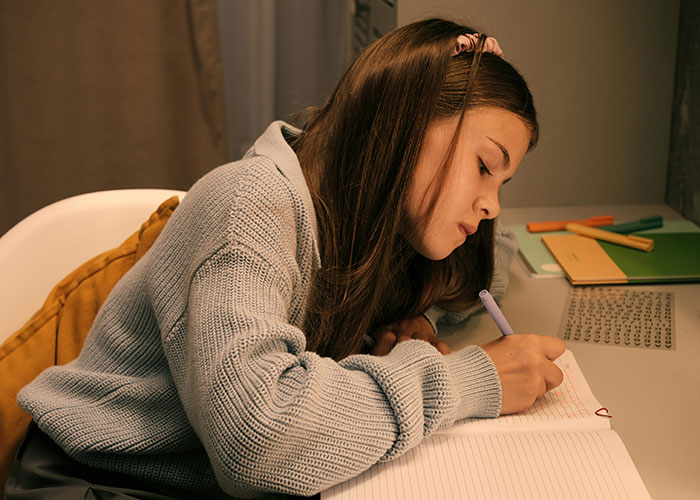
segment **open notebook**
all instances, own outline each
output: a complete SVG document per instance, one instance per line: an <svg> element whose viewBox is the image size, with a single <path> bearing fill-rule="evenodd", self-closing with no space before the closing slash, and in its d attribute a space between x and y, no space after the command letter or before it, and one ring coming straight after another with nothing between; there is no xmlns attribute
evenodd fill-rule
<svg viewBox="0 0 700 500"><path fill-rule="evenodd" d="M649 495L621 439L610 427L610 419L596 414L602 408L591 392L571 352L567 351L556 361L564 373L564 383L541 398L529 409L518 414L491 419L467 419L434 434L420 445L393 461L376 465L360 475L323 492L320 500L456 500L479 499L650 499Z"/></svg>

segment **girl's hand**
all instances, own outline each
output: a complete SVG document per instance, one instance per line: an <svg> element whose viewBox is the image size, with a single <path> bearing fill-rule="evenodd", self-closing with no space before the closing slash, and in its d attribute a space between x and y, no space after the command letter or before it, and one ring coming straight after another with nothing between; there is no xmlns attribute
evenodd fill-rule
<svg viewBox="0 0 700 500"><path fill-rule="evenodd" d="M560 338L538 335L509 335L490 342L481 346L494 363L500 379L502 390L502 401L501 414L507 414L519 412L529 407L546 392L560 385L563 379L563 372L552 362L564 352L565 348L564 342Z"/></svg>
<svg viewBox="0 0 700 500"><path fill-rule="evenodd" d="M401 342L414 339L423 340L434 346L437 350L443 354L449 354L451 351L447 344L435 335L432 327L428 321L423 315L413 317L403 320L381 327L372 335L375 340L375 344L371 350L371 354L376 355L385 355L389 353L395 345Z"/></svg>

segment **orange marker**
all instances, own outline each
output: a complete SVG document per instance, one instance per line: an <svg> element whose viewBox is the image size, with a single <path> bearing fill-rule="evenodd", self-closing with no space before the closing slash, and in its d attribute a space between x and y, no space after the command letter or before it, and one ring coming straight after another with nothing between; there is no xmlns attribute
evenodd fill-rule
<svg viewBox="0 0 700 500"><path fill-rule="evenodd" d="M533 222L526 225L528 232L539 232L562 231L566 229L566 225L570 223L576 223L588 226L603 226L612 225L614 222L613 216L609 215L597 216L586 219L578 220L568 220L544 222Z"/></svg>

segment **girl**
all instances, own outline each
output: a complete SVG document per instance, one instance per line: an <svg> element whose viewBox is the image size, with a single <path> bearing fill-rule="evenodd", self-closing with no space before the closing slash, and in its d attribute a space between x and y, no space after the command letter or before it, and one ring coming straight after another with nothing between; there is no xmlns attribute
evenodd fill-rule
<svg viewBox="0 0 700 500"><path fill-rule="evenodd" d="M81 498L108 493L116 498L255 498L269 493L310 495L356 475L376 463L398 457L434 431L464 417L491 417L524 409L563 378L553 361L564 349L559 339L534 335L515 335L453 353L435 336L434 321L461 319L484 287L501 296L514 246L511 236L493 231L500 186L512 177L524 155L537 142L538 128L532 97L522 77L501 56L497 43L467 27L434 18L401 28L372 44L351 66L326 104L311 114L301 131L279 121L272 124L241 161L217 168L193 186L148 254L119 282L101 310L79 357L69 365L49 368L19 394L19 402L34 419L7 486L8 498ZM371 353L362 354L368 333L375 343Z"/></svg>

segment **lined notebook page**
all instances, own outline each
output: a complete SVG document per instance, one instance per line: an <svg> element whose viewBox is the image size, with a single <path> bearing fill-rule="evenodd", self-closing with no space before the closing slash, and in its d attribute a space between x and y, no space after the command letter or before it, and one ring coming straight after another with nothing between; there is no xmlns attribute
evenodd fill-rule
<svg viewBox="0 0 700 500"><path fill-rule="evenodd" d="M517 414L504 416L494 419L465 419L458 422L452 427L438 431L437 434L452 434L456 433L504 430L517 430L606 429L610 428L609 419L594 414L601 407L589 387L572 353L567 350L554 362L562 369L564 376L563 383L537 400L533 406Z"/></svg>
<svg viewBox="0 0 700 500"><path fill-rule="evenodd" d="M436 435L392 462L376 465L361 475L322 493L321 500L454 500L477 499L622 499L637 500L650 498L646 489L620 438L611 430L521 433L517 432L446 435Z"/></svg>

